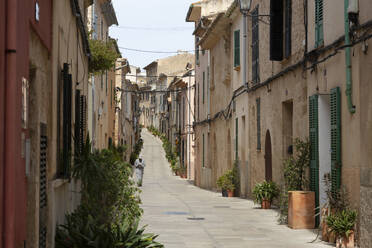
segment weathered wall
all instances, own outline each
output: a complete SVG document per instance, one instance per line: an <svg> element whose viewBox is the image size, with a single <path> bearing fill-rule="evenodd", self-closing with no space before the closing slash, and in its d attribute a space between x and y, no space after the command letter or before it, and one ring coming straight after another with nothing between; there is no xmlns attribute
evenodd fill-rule
<svg viewBox="0 0 372 248"><path fill-rule="evenodd" d="M40 174L40 147L41 123L46 124L48 130L51 124L49 116L50 110L50 100L51 86L50 82L51 74L50 57L47 49L42 44L37 35L31 30L30 37L30 63L35 69L35 74L33 78L30 78L29 98L30 110L29 120L30 154L30 165L28 179L28 189L27 197L28 201L27 214L27 245L31 247L37 247L39 244L39 210ZM48 162L51 165L55 164L51 158ZM50 145L55 144L51 140Z"/></svg>
<svg viewBox="0 0 372 248"><path fill-rule="evenodd" d="M372 161L371 157L372 151L372 101L371 94L372 90L371 79L372 63L371 53L370 51L366 54L360 52L359 60L360 68L359 66L360 79L359 77L360 83L359 91L360 99L359 106L357 106L357 111L360 111L360 145L359 143L360 151L359 150L360 157L360 235L360 247L363 248L372 247L372 235L371 237L372 229ZM360 45L357 49L360 51ZM351 133L355 133L352 129Z"/></svg>

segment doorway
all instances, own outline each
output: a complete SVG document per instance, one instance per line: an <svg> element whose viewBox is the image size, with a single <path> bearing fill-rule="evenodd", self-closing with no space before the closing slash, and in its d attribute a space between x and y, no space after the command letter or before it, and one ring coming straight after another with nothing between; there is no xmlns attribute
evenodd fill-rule
<svg viewBox="0 0 372 248"><path fill-rule="evenodd" d="M266 133L265 144L265 180L268 181L272 181L272 152L271 139L270 132L268 129Z"/></svg>

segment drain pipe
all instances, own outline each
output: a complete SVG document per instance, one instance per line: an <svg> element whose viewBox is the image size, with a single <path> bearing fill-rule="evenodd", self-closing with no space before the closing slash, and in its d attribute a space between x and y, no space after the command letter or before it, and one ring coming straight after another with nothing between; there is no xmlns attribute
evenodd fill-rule
<svg viewBox="0 0 372 248"><path fill-rule="evenodd" d="M352 69L351 60L351 50L350 43L351 45L349 31L350 26L348 12L349 0L344 0L344 10L345 40L345 47L346 45L345 53L346 73L346 92L348 108L350 113L352 114L356 111L355 107L352 102L352 72L351 67Z"/></svg>

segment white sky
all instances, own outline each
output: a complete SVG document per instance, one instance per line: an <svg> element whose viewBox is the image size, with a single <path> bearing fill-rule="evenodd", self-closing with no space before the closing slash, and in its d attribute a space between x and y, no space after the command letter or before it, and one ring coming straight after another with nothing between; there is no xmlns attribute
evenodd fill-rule
<svg viewBox="0 0 372 248"><path fill-rule="evenodd" d="M185 20L188 9L191 3L198 0L112 0L117 16L119 26L129 27L133 28L118 28L113 25L110 29L110 36L118 40L118 46L143 50L169 51L186 50L194 50L194 40L192 35L193 29L193 23L186 23ZM128 59L131 65L139 66L142 68L155 60L159 58L175 55L176 54L166 54L144 53L121 49L122 56ZM142 28L153 29L151 30L145 30ZM133 29L135 27L142 29Z"/></svg>

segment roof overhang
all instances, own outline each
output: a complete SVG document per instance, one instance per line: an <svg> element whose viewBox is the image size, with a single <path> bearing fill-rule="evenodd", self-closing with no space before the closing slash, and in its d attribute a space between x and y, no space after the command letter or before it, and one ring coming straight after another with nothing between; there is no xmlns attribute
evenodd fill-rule
<svg viewBox="0 0 372 248"><path fill-rule="evenodd" d="M230 23L230 19L224 14L226 13L219 13L210 25L205 33L198 43L197 45L199 45L204 49L209 49L213 48L219 39L228 32Z"/></svg>
<svg viewBox="0 0 372 248"><path fill-rule="evenodd" d="M143 68L143 69L148 70L159 62L155 61L154 61L150 63L150 64Z"/></svg>
<svg viewBox="0 0 372 248"><path fill-rule="evenodd" d="M199 2L193 3L190 5L186 18L186 22L196 22L200 19L201 15L201 9L200 0Z"/></svg>
<svg viewBox="0 0 372 248"><path fill-rule="evenodd" d="M104 16L107 23L107 27L108 26L114 25L112 24L118 25L118 23L117 19L116 14L111 1L108 1L101 4L101 8Z"/></svg>

